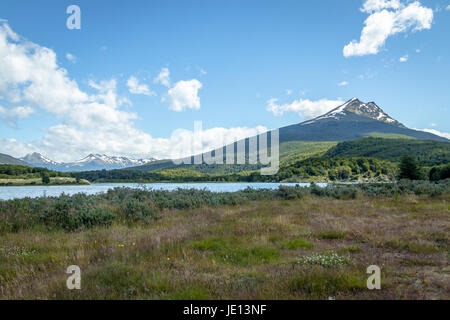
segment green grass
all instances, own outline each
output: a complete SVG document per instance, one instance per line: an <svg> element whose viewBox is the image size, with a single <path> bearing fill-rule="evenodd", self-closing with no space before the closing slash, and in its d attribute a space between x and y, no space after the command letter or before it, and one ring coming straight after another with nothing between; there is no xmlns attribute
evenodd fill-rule
<svg viewBox="0 0 450 320"><path fill-rule="evenodd" d="M445 271L448 261L450 192L445 188L439 196L430 196L436 190L423 188L423 184L417 183L413 185L365 186L359 190L355 199L342 200L340 187L327 189L317 194L308 189L239 192L230 194L218 194L194 190L168 192L122 189L113 190L103 195L0 201L0 299L278 299L326 299L331 296L337 299L449 299ZM110 224L89 224L78 228L66 229L72 216L88 212L98 207L115 215ZM373 264L380 265L382 272L382 290L366 289L367 267ZM68 290L66 268L74 264L80 266L82 273L82 290ZM131 211L141 217L143 206L150 205L158 217L135 221L135 214L124 214L129 202ZM428 218L420 220L411 216L410 212ZM426 188L443 188L440 183ZM293 197L299 191L302 197ZM416 194L415 187L423 193ZM395 200L392 194L400 194Z"/></svg>
<svg viewBox="0 0 450 320"><path fill-rule="evenodd" d="M266 264L278 260L276 259L280 256L280 252L274 248L259 246L261 247L245 248L237 247L227 248L223 248L216 251L214 256L221 261L235 265L245 266L262 264Z"/></svg>
<svg viewBox="0 0 450 320"><path fill-rule="evenodd" d="M357 272L353 270L341 269L332 271L323 269L319 267L300 271L300 275L291 282L290 286L291 290L309 298L318 299L322 299L338 295L353 294L360 291L367 290L365 275L361 272Z"/></svg>
<svg viewBox="0 0 450 320"><path fill-rule="evenodd" d="M43 183L41 178L30 178L24 179L20 178L6 179L0 179L0 186L17 186L50 185L85 185L90 183L86 180L82 178L79 182L75 178L65 177L50 177L50 183L46 184Z"/></svg>
<svg viewBox="0 0 450 320"><path fill-rule="evenodd" d="M301 249L310 249L314 247L313 243L307 240L298 238L298 239L285 240L285 241L280 242L280 246L284 249L292 250Z"/></svg>
<svg viewBox="0 0 450 320"><path fill-rule="evenodd" d="M399 134L390 134L375 132L371 133L370 133L366 136L371 137L377 138L392 139L417 139L415 138L410 136Z"/></svg>

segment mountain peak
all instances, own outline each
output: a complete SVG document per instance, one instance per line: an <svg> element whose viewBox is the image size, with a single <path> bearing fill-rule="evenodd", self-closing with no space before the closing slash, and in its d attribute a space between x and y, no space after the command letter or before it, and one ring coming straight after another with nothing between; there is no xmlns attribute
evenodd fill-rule
<svg viewBox="0 0 450 320"><path fill-rule="evenodd" d="M22 158L20 159L31 164L35 165L44 164L53 165L57 165L58 163L45 157L41 154L37 152L32 152L34 153L28 154Z"/></svg>
<svg viewBox="0 0 450 320"><path fill-rule="evenodd" d="M349 113L352 113L357 115L366 117L393 125L404 127L404 125L399 122L391 117L386 113L378 106L373 102L366 103L362 101L355 97L349 100L342 105L330 111L325 114L314 119L310 121L305 122L304 124L308 124L312 123L317 120L330 118L338 120L342 118Z"/></svg>

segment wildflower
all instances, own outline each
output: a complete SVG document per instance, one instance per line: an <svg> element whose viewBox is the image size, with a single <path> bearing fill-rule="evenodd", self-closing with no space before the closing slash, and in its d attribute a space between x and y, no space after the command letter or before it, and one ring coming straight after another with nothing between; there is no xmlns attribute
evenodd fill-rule
<svg viewBox="0 0 450 320"><path fill-rule="evenodd" d="M331 267L342 264L348 264L348 260L344 257L342 257L335 253L331 253L333 254L315 254L308 256L303 257L296 262L297 264L306 265L306 264L311 265L319 265L323 267Z"/></svg>

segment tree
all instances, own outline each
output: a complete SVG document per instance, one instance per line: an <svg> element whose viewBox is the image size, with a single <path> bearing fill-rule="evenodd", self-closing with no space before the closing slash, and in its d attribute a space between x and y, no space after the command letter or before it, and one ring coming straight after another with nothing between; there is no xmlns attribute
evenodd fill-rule
<svg viewBox="0 0 450 320"><path fill-rule="evenodd" d="M429 174L429 179L432 181L436 181L440 180L449 179L450 177L450 164L448 164L444 166L433 167L430 171Z"/></svg>
<svg viewBox="0 0 450 320"><path fill-rule="evenodd" d="M41 173L42 183L45 184L49 184L50 182L50 178L48 173L47 172L43 172Z"/></svg>
<svg viewBox="0 0 450 320"><path fill-rule="evenodd" d="M418 163L417 162L415 158L409 155L406 154L401 157L400 165L399 168L400 168L399 179L417 180L421 180L423 178L422 169Z"/></svg>

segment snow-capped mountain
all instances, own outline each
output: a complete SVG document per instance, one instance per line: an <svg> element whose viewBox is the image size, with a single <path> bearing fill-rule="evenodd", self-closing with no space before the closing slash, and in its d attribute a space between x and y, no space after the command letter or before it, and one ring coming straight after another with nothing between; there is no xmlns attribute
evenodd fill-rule
<svg viewBox="0 0 450 320"><path fill-rule="evenodd" d="M334 109L323 115L311 120L302 123L302 125L310 124L322 119L332 118L338 120L344 118L348 113L352 113L370 118L379 121L403 127L405 128L405 126L385 113L382 109L373 102L365 103L356 98L353 98L342 105Z"/></svg>
<svg viewBox="0 0 450 320"><path fill-rule="evenodd" d="M342 105L318 117L301 123L288 126L279 129L280 142L297 141L344 141L362 138L369 136L384 136L389 137L402 136L406 136L418 139L427 140L448 141L448 139L432 134L426 132L410 129L386 113L374 102L363 102L356 98L349 100Z"/></svg>
<svg viewBox="0 0 450 320"><path fill-rule="evenodd" d="M155 158L143 159L134 159L125 157L113 156L109 156L102 154L91 154L80 160L68 163L60 163L47 158L38 153L32 153L20 159L34 166L41 167L45 167L49 169L61 171L81 171L109 169L117 169L130 167L143 165L156 160Z"/></svg>
<svg viewBox="0 0 450 320"><path fill-rule="evenodd" d="M45 165L48 166L57 166L61 164L45 157L39 153L35 152L30 154L29 154L24 157L20 158L21 160L33 165L36 166L40 165L41 166Z"/></svg>
<svg viewBox="0 0 450 320"><path fill-rule="evenodd" d="M95 165L106 166L111 166L123 168L128 167L142 165L155 160L154 158L146 159L133 159L125 157L113 156L109 156L102 154L91 154L80 160L71 163L65 164L74 167L79 166L83 167Z"/></svg>

